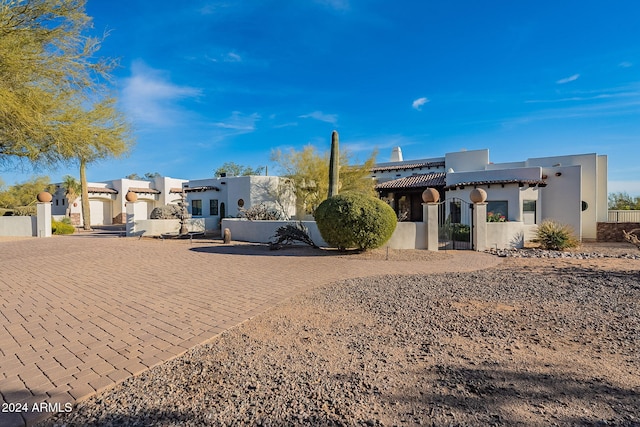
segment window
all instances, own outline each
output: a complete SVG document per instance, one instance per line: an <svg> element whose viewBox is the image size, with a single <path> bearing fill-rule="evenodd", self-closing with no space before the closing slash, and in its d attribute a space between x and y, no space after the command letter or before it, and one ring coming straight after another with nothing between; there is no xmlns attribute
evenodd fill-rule
<svg viewBox="0 0 640 427"><path fill-rule="evenodd" d="M523 200L523 220L524 224L532 225L537 223L536 220L536 200Z"/></svg>
<svg viewBox="0 0 640 427"><path fill-rule="evenodd" d="M191 204L192 210L192 215L195 216L202 216L202 200L192 200Z"/></svg>
<svg viewBox="0 0 640 427"><path fill-rule="evenodd" d="M219 212L219 208L218 201L217 199L213 199L209 201L209 215L212 216L217 216Z"/></svg>
<svg viewBox="0 0 640 427"><path fill-rule="evenodd" d="M508 201L487 201L487 221L492 222L502 222L508 220Z"/></svg>

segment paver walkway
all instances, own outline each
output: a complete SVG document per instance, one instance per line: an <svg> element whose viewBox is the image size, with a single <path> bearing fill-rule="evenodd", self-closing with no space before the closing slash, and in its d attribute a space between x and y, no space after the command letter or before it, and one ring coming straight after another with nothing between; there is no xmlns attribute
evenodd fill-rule
<svg viewBox="0 0 640 427"><path fill-rule="evenodd" d="M470 251L450 252L450 257L432 262L416 261L378 261L330 256L315 256L308 250L269 251L265 248L246 245L226 246L210 241L165 241L130 238L108 238L86 235L0 241L0 427L31 425L53 411L65 411L75 400L81 400L158 364L173 358L303 290L344 278L388 274L477 270L500 263L498 258Z"/></svg>

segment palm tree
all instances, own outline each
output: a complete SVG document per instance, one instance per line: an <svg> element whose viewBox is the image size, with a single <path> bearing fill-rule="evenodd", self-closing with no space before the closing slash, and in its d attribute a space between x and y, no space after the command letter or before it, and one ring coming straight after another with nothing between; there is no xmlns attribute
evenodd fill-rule
<svg viewBox="0 0 640 427"><path fill-rule="evenodd" d="M80 183L76 179L76 178L70 175L63 176L63 181L62 185L65 191L65 195L67 199L68 203L66 212L66 216L70 217L72 203L80 196L81 191L81 187Z"/></svg>

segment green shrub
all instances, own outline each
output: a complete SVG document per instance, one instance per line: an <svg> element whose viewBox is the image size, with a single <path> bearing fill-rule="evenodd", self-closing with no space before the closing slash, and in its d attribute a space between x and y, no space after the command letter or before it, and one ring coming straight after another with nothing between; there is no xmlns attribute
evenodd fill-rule
<svg viewBox="0 0 640 427"><path fill-rule="evenodd" d="M469 225L451 222L451 217L449 216L443 224L439 226L438 231L438 236L440 240L450 240L462 242L463 241L470 241L471 229Z"/></svg>
<svg viewBox="0 0 640 427"><path fill-rule="evenodd" d="M361 250L373 249L381 246L388 241L396 228L397 220L396 214L391 207L381 200L374 197L358 193L344 193L332 197L322 202L316 210L314 216L319 230L324 240L331 246L343 250L350 248L357 248Z"/></svg>
<svg viewBox="0 0 640 427"><path fill-rule="evenodd" d="M29 206L15 207L14 210L13 215L16 216L35 216L37 212L36 211L36 206L31 205L33 206Z"/></svg>
<svg viewBox="0 0 640 427"><path fill-rule="evenodd" d="M58 235L73 234L75 231L75 227L69 223L68 224L63 221L65 220L61 221L52 221L52 232L53 234Z"/></svg>
<svg viewBox="0 0 640 427"><path fill-rule="evenodd" d="M551 220L544 220L538 227L536 231L536 237L533 241L540 244L543 249L552 250L563 250L577 246L579 242L570 226Z"/></svg>

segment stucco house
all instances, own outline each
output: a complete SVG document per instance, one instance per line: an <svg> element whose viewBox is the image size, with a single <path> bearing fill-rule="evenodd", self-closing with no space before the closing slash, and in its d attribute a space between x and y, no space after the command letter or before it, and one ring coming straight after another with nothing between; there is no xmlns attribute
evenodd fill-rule
<svg viewBox="0 0 640 427"><path fill-rule="evenodd" d="M531 230L545 219L552 219L571 225L580 239L595 240L597 236L597 222L607 222L607 157L593 153L536 158L507 163L490 162L488 149L452 152L440 157L403 161L401 149L397 147L393 150L391 161L374 165L370 173L380 197L388 202L404 221L422 221L422 192L429 187L439 189L445 215L457 219L465 216L465 205L470 204L469 193L473 188L483 188L487 193L487 211L503 217L509 222L522 224L524 231ZM89 184L92 225L120 224L125 222L126 203L125 196L130 190L139 196L134 208L136 218L147 219L153 208L179 201L182 190L186 193L189 212L193 218L203 218L207 230L219 229L221 218L239 216L242 210L261 203L280 210L290 217L295 217L295 199L288 179L275 176L223 176L215 178L189 180L164 177L157 177L150 181L122 179ZM52 215L65 215L69 207L73 223L81 224L80 198L67 202L63 187L59 184L52 203Z"/></svg>
<svg viewBox="0 0 640 427"><path fill-rule="evenodd" d="M193 218L204 218L206 230L218 229L221 218L238 217L242 210L263 203L271 208L281 210L289 217L295 216L295 197L288 180L282 177L274 176L221 176L221 177L197 180L190 180L183 185L187 198L189 212Z"/></svg>
<svg viewBox="0 0 640 427"><path fill-rule="evenodd" d="M376 187L381 197L390 203L399 215L413 221L422 221L421 192L428 187L437 188L441 194L441 200L459 200L469 203L469 192L475 188L483 188L487 193L487 211L504 216L507 221L524 223L532 229L544 219L553 219L571 226L581 240L595 240L597 235L597 223L607 221L607 156L593 153L527 159L523 161L506 163L493 163L489 161L489 150L485 149L447 153L443 157L414 160L403 160L400 149L394 149L391 162L377 164L371 171L371 177L377 181Z"/></svg>
<svg viewBox="0 0 640 427"><path fill-rule="evenodd" d="M160 176L149 180L119 179L101 182L88 182L88 187L91 217L91 225L125 224L126 201L125 197L128 191L132 191L138 195L138 201L135 205L136 217L147 218L154 208L168 204L176 203L180 198L181 187L187 180ZM71 201L67 200L62 184L56 184L57 188L52 201L52 216L66 215L68 210L73 224L78 225L82 223L81 197Z"/></svg>
<svg viewBox="0 0 640 427"><path fill-rule="evenodd" d="M179 179L161 176L148 180L119 179L101 182L92 182L88 184L91 219L91 225L101 225L122 224L126 223L126 194L130 191L138 195L134 208L134 216L138 219L147 219L154 208L169 204L175 204L180 201L183 188L187 197L188 209L193 218L204 218L206 230L218 229L221 218L239 216L241 209L264 203L275 209L279 209L291 218L295 213L295 199L288 180L277 176L234 176L195 180ZM67 200L62 184L58 184L52 202L52 216L63 216L69 213L73 224L78 225L82 224L81 196L72 201Z"/></svg>

